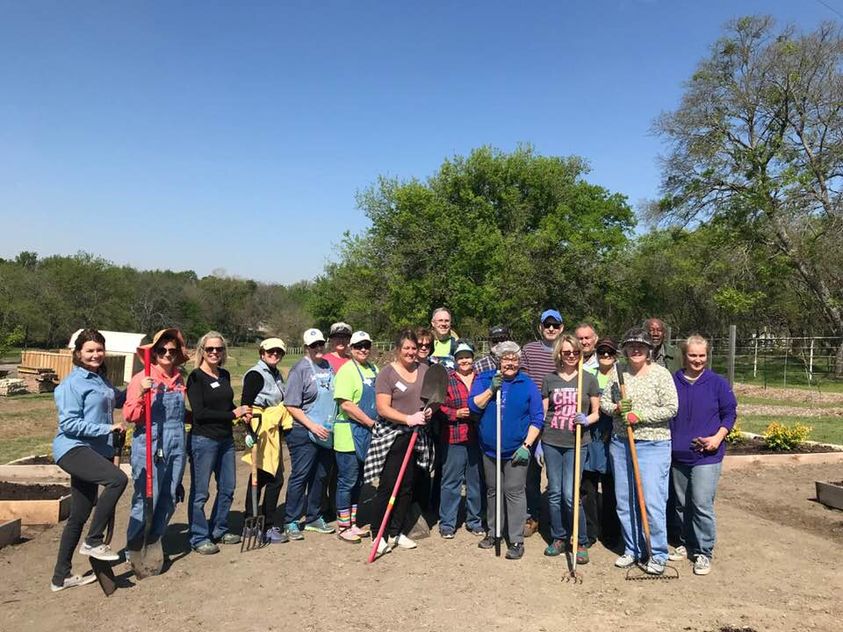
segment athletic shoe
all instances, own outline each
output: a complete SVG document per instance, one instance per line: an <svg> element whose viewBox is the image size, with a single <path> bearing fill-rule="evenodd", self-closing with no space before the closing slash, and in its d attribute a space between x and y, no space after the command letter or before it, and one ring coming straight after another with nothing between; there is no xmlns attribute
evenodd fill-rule
<svg viewBox="0 0 843 632"><path fill-rule="evenodd" d="M90 573L84 576L76 575L72 575L64 579L62 585L57 585L51 582L51 592L58 592L65 589L74 587L87 585L96 581L96 574Z"/></svg>
<svg viewBox="0 0 843 632"><path fill-rule="evenodd" d="M361 542L361 538L353 532L351 528L342 529L336 536L341 540L348 543L358 544Z"/></svg>
<svg viewBox="0 0 843 632"><path fill-rule="evenodd" d="M576 560L577 564L582 565L589 563L589 555L587 546L583 545L578 545L576 555Z"/></svg>
<svg viewBox="0 0 843 632"><path fill-rule="evenodd" d="M701 554L696 556L694 563L694 574L703 576L709 574L711 567L711 563L709 557Z"/></svg>
<svg viewBox="0 0 843 632"><path fill-rule="evenodd" d="M394 536L389 539L389 544L393 550L396 546L399 548L407 550L413 549L417 548L417 543L404 534L399 534L398 536Z"/></svg>
<svg viewBox="0 0 843 632"><path fill-rule="evenodd" d="M121 557L106 544L102 544L95 546L91 546L86 543L83 543L79 550L79 554L95 558L104 561L117 561Z"/></svg>
<svg viewBox="0 0 843 632"><path fill-rule="evenodd" d="M518 560L522 558L524 551L524 547L523 543L517 543L510 545L506 553L505 558L512 560Z"/></svg>
<svg viewBox="0 0 843 632"><path fill-rule="evenodd" d="M217 541L225 545L232 545L241 543L241 536L231 532L227 532L221 536Z"/></svg>
<svg viewBox="0 0 843 632"><path fill-rule="evenodd" d="M290 540L304 540L304 536L301 531L297 522L292 522L285 525L285 533Z"/></svg>
<svg viewBox="0 0 843 632"><path fill-rule="evenodd" d="M563 541L559 539L555 539L549 544L544 551L544 555L551 557L559 556L564 550L565 546Z"/></svg>
<svg viewBox="0 0 843 632"><path fill-rule="evenodd" d="M310 531L319 533L324 534L332 534L335 532L335 528L328 525L323 518L320 517L312 522L306 524L304 528L305 531Z"/></svg>
<svg viewBox="0 0 843 632"><path fill-rule="evenodd" d="M388 542L387 538L382 538L378 544L377 550L377 554L380 555L386 554L391 552L392 548Z"/></svg>
<svg viewBox="0 0 843 632"><path fill-rule="evenodd" d="M683 545L675 548L673 551L669 553L668 558L671 561L680 561L686 559L688 556L686 547Z"/></svg>
<svg viewBox="0 0 843 632"><path fill-rule="evenodd" d="M440 530L440 536L444 539L452 539L455 537L455 533L453 530L444 528Z"/></svg>
<svg viewBox="0 0 843 632"><path fill-rule="evenodd" d="M539 531L539 521L532 518L528 518L525 523L523 530L523 537L530 537L538 531Z"/></svg>
<svg viewBox="0 0 843 632"><path fill-rule="evenodd" d="M617 558L613 565L619 568L628 568L632 566L636 563L636 559L631 555L625 553L625 554Z"/></svg>
<svg viewBox="0 0 843 632"><path fill-rule="evenodd" d="M371 531L369 525L365 525L361 527L356 525L352 525L351 530L354 534L362 538L367 538L371 537Z"/></svg>
<svg viewBox="0 0 843 632"><path fill-rule="evenodd" d="M205 555L209 555L219 553L220 550L218 546L209 540L205 540L198 545L193 548L193 550L200 554Z"/></svg>
<svg viewBox="0 0 843 632"><path fill-rule="evenodd" d="M665 564L653 560L649 560L646 565L642 565L641 567L647 574L654 575L662 575L665 570Z"/></svg>
<svg viewBox="0 0 843 632"><path fill-rule="evenodd" d="M265 536L265 540L270 543L285 543L289 542L289 538L286 533L279 528L273 526L266 532Z"/></svg>
<svg viewBox="0 0 843 632"><path fill-rule="evenodd" d="M495 539L493 535L489 534L484 537L478 544L478 548L485 549L490 549L494 547L495 543Z"/></svg>
<svg viewBox="0 0 843 632"><path fill-rule="evenodd" d="M486 535L486 531L481 527L466 527L469 532L469 533L475 536L481 537L485 537Z"/></svg>

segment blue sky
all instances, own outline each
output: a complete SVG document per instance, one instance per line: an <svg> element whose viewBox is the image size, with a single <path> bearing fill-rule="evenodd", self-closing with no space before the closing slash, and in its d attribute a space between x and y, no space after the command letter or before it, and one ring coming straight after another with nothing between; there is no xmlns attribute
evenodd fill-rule
<svg viewBox="0 0 843 632"><path fill-rule="evenodd" d="M316 277L333 255L344 230L364 230L367 220L355 203L355 194L382 175L427 178L446 158L486 144L510 151L520 142L532 143L541 154L584 156L593 168L588 180L626 195L633 205L657 195L659 141L649 133L654 116L677 105L683 83L731 17L763 12L810 29L823 20L841 20L843 0L586 0L546 2L461 1L381 2L321 0L317 2L231 2L211 1L149 2L0 0L0 258L33 249L42 256L86 251L141 268L194 269L200 276L219 269L238 276L285 284Z"/></svg>

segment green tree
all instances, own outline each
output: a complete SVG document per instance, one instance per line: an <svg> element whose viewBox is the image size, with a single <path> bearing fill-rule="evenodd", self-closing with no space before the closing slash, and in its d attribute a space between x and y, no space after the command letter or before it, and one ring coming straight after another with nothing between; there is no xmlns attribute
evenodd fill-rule
<svg viewBox="0 0 843 632"><path fill-rule="evenodd" d="M789 26L777 32L770 17L746 17L732 22L687 83L680 107L657 120L655 127L669 145L663 163L662 200L652 208L656 220L683 225L717 219L752 246L786 262L805 295L818 307L832 334L843 337L843 293L838 269L828 263L827 249L832 243L838 251L843 229L841 186L843 182L843 43L838 26L826 23L806 35ZM843 375L843 342L837 353L837 375Z"/></svg>

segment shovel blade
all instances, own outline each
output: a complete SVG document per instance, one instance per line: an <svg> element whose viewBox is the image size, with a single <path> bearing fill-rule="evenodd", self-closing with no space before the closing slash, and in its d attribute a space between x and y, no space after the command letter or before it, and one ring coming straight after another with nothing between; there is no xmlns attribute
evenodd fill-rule
<svg viewBox="0 0 843 632"><path fill-rule="evenodd" d="M163 571L164 563L164 557L162 545L160 538L154 541L145 541L140 549L135 551L127 550L126 556L133 570L136 577L141 580L151 576L159 575Z"/></svg>
<svg viewBox="0 0 843 632"><path fill-rule="evenodd" d="M116 579L110 562L91 557L89 561L100 586L103 592L106 596L111 596L115 591L117 587Z"/></svg>

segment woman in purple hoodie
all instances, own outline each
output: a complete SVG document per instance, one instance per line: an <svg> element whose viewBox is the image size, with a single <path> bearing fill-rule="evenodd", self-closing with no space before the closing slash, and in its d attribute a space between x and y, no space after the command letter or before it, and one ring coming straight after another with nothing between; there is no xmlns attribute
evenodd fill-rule
<svg viewBox="0 0 843 632"><path fill-rule="evenodd" d="M671 559L681 559L687 556L694 562L694 574L707 575L710 571L712 553L716 538L716 526L714 510L714 500L725 451L724 439L735 424L737 401L727 380L707 368L709 344L702 336L692 335L685 341L684 368L674 373L674 381L677 389L679 406L677 416L671 421L672 459L672 481L675 498L676 523L681 525L680 543Z"/></svg>

